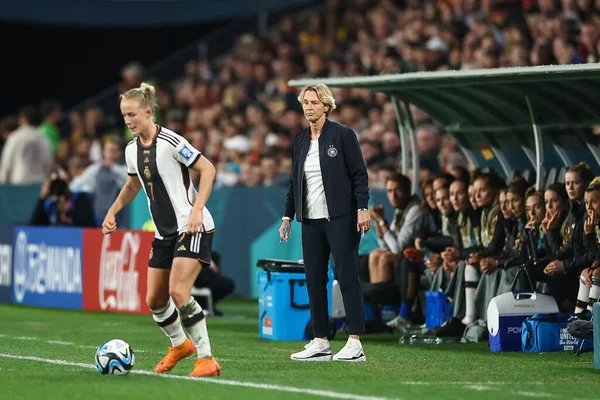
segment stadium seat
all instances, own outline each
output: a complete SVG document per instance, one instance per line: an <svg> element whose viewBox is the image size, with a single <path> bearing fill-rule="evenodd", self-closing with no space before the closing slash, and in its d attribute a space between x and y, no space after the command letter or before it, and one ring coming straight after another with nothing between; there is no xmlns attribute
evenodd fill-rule
<svg viewBox="0 0 600 400"><path fill-rule="evenodd" d="M557 179L557 182L564 184L565 180L565 177L567 169L565 168L561 168L559 171Z"/></svg>
<svg viewBox="0 0 600 400"><path fill-rule="evenodd" d="M544 188L548 188L548 187L556 182L558 178L559 173L559 169L557 168L552 168L550 169L549 169L546 175L546 179L545 183Z"/></svg>
<svg viewBox="0 0 600 400"><path fill-rule="evenodd" d="M193 296L204 297L206 300L206 308L203 308L203 311L206 316L214 315L214 307L212 293L211 289L206 287L202 288L192 287L191 295Z"/></svg>
<svg viewBox="0 0 600 400"><path fill-rule="evenodd" d="M522 177L531 185L533 185L535 182L535 171L534 171L531 169L527 169L523 171Z"/></svg>

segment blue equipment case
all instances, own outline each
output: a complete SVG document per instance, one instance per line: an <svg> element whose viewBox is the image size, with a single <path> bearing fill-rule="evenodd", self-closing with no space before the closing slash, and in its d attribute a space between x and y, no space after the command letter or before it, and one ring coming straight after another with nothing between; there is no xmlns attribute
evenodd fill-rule
<svg viewBox="0 0 600 400"><path fill-rule="evenodd" d="M281 340L310 340L312 334L308 326L311 318L310 314L308 294L303 261L296 261L269 259L260 259L256 265L263 269L257 273L259 296L259 335L260 339ZM328 273L328 298L329 312L331 316L332 300L333 270L330 266Z"/></svg>

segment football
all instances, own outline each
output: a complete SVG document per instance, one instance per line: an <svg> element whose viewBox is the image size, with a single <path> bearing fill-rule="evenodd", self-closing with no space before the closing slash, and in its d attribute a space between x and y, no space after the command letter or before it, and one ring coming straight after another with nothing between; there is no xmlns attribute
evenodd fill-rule
<svg viewBox="0 0 600 400"><path fill-rule="evenodd" d="M98 349L95 356L95 360L98 371L103 375L127 375L133 367L135 362L135 357L132 347L126 342L119 339L113 339L101 345Z"/></svg>

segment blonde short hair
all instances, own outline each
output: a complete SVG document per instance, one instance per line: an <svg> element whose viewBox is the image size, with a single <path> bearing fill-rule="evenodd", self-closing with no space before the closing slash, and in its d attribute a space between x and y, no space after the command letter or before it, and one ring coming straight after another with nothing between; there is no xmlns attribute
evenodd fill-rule
<svg viewBox="0 0 600 400"><path fill-rule="evenodd" d="M330 112L336 109L335 99L331 90L328 86L322 83L316 83L318 84L308 85L304 86L300 92L297 99L302 104L304 100L305 94L308 91L312 91L316 93L320 101L325 105L329 107L327 111L326 110L326 115L329 115Z"/></svg>
<svg viewBox="0 0 600 400"><path fill-rule="evenodd" d="M150 108L153 112L153 119L154 117L154 113L157 106L157 100L156 91L155 87L151 85L146 83L142 83L139 88L135 88L131 89L120 95L120 101L124 100L135 99L139 101L142 108Z"/></svg>

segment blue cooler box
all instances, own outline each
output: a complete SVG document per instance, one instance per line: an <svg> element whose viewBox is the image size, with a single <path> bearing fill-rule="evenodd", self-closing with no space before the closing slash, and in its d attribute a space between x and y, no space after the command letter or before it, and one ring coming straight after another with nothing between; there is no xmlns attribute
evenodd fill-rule
<svg viewBox="0 0 600 400"><path fill-rule="evenodd" d="M490 348L492 352L511 351L522 351L522 325L526 318L536 314L550 314L559 312L557 304L554 298L550 296L537 293L527 292L523 293L511 292L507 292L493 298L490 303L487 310L487 321L489 336Z"/></svg>
<svg viewBox="0 0 600 400"><path fill-rule="evenodd" d="M263 339L280 340L309 340L305 332L310 319L309 301L303 262L299 262L283 260L259 260L256 265L264 269L257 274L259 297L259 337ZM332 301L333 270L330 266L328 273L328 296L329 312L331 316Z"/></svg>

